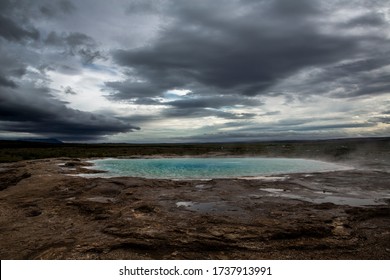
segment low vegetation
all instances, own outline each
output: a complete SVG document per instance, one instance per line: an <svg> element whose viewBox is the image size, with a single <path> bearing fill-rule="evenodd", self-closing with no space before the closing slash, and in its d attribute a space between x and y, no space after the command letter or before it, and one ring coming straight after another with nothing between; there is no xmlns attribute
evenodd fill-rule
<svg viewBox="0 0 390 280"><path fill-rule="evenodd" d="M287 141L267 142L245 143L207 143L185 144L77 144L65 143L61 144L17 141L0 141L0 162L14 162L22 160L63 157L78 158L105 157L121 157L144 156L163 155L176 156L222 155L264 156L287 157L301 157L327 159L340 161L360 158L364 159L371 158L374 160L384 160L390 158L390 138L365 138L363 139L346 139L330 140L308 141Z"/></svg>

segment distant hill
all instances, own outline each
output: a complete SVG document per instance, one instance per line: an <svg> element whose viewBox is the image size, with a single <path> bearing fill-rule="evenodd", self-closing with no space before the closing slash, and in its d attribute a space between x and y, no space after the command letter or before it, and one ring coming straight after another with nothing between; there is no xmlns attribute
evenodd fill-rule
<svg viewBox="0 0 390 280"><path fill-rule="evenodd" d="M26 139L19 139L16 141L29 142L36 142L40 143L57 144L63 144L63 142L57 139L53 138L28 138Z"/></svg>

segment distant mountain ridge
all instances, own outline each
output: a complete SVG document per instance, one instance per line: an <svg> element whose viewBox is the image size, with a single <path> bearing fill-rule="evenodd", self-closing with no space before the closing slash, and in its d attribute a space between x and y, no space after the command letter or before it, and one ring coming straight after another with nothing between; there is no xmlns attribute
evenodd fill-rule
<svg viewBox="0 0 390 280"><path fill-rule="evenodd" d="M18 139L15 141L28 142L36 142L41 143L58 144L63 144L63 142L55 138L24 138L26 139L21 138L23 139Z"/></svg>

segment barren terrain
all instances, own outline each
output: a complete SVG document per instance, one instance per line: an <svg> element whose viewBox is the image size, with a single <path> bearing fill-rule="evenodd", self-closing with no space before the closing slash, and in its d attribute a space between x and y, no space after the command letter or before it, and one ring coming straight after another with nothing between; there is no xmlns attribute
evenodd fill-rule
<svg viewBox="0 0 390 280"><path fill-rule="evenodd" d="M51 158L0 164L0 259L7 259L390 259L390 175L386 165L376 165L383 168L356 168L351 170L322 173L283 175L246 179L186 180L181 181L134 178L85 178L76 174L92 172L87 167L85 160L72 158Z"/></svg>

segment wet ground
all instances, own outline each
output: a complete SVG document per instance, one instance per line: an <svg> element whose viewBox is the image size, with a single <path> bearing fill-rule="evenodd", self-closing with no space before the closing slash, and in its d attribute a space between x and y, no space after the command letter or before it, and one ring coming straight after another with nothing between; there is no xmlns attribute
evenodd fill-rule
<svg viewBox="0 0 390 280"><path fill-rule="evenodd" d="M28 161L0 165L0 259L7 259L390 259L390 173L382 169L357 169L322 173L278 175L253 178L204 180L157 180L137 178L87 178L75 175L91 171L85 161L63 158L57 159Z"/></svg>

